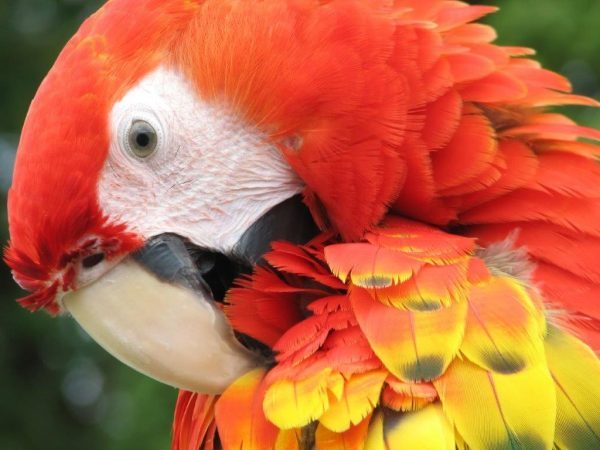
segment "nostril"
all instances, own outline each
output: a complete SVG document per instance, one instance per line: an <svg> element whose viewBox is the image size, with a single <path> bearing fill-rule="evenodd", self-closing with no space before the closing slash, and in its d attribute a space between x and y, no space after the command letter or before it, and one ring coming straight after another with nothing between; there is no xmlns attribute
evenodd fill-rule
<svg viewBox="0 0 600 450"><path fill-rule="evenodd" d="M83 259L81 263L84 268L89 269L94 267L102 262L105 258L105 257L104 253L98 253L86 257Z"/></svg>

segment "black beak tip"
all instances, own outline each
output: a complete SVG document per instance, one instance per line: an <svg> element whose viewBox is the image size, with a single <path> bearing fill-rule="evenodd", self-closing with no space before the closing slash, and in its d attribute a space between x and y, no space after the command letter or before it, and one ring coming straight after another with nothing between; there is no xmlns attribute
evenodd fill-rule
<svg viewBox="0 0 600 450"><path fill-rule="evenodd" d="M273 208L246 230L230 254L226 255L198 247L185 238L172 233L165 233L150 238L141 249L134 253L133 258L156 276L163 281L184 286L193 290L200 290L205 294L209 292L212 298L217 301L222 301L234 281L240 274L249 273L254 265L260 262L264 254L269 251L273 241L282 240L298 244L304 244L318 234L318 230L307 207L303 204L301 196L297 195L281 203Z"/></svg>
<svg viewBox="0 0 600 450"><path fill-rule="evenodd" d="M184 239L174 234L167 233L155 236L149 239L142 248L133 254L133 258L156 276L163 281L174 284L179 284L194 290L211 291L203 280L199 270L189 251Z"/></svg>

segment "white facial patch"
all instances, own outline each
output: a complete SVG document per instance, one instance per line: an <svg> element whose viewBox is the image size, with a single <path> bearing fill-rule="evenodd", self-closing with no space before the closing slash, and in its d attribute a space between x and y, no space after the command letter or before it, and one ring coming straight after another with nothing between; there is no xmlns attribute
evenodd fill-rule
<svg viewBox="0 0 600 450"><path fill-rule="evenodd" d="M99 182L99 201L104 212L112 219L125 223L134 231L146 238L166 232L176 233L189 239L197 245L223 252L230 251L249 227L274 206L302 191L303 186L279 152L260 131L244 123L223 107L209 104L201 99L190 82L182 75L166 68L160 68L144 78L115 105L110 115L111 145ZM131 135L132 125L141 121L156 131L155 151L147 157L138 157L131 149Z"/></svg>

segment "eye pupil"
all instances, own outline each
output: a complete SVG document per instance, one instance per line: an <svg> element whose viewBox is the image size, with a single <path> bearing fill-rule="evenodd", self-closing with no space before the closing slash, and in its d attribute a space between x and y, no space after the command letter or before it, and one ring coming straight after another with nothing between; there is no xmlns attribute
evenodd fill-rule
<svg viewBox="0 0 600 450"><path fill-rule="evenodd" d="M145 133L141 133L136 136L136 143L141 147L147 147L150 143L150 136Z"/></svg>
<svg viewBox="0 0 600 450"><path fill-rule="evenodd" d="M158 145L158 136L154 127L149 123L143 120L137 120L132 123L128 133L128 147L133 154L139 158L146 158L153 154Z"/></svg>

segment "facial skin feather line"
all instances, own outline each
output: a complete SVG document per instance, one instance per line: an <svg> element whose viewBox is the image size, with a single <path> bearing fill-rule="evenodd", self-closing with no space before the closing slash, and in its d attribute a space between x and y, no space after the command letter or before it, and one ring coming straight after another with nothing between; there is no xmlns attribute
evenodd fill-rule
<svg viewBox="0 0 600 450"><path fill-rule="evenodd" d="M110 115L111 141L108 158L101 173L99 184L99 203L105 213L133 226L135 231L146 237L166 232L171 232L186 237L199 246L226 253L231 251L243 233L271 208L303 190L303 184L285 161L278 149L268 142L264 134L239 120L224 107L204 102L184 76L171 69L160 67L144 78L116 103ZM127 132L132 122L140 119L149 121L158 133L158 147L154 154L146 160L141 160L127 150Z"/></svg>

